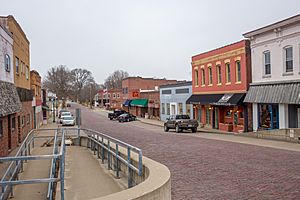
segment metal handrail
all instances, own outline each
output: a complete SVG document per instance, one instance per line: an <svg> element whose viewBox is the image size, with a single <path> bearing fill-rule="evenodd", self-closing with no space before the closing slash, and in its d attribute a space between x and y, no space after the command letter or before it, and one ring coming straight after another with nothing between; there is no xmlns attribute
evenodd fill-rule
<svg viewBox="0 0 300 200"><path fill-rule="evenodd" d="M17 156L11 157L6 157L0 158L0 162L7 162L11 161L11 162L0 182L0 186L2 187L2 193L0 193L0 200L4 200L5 197L11 193L13 196L13 185L27 184L46 183L51 185L49 193L52 193L53 187L52 187L54 182L61 182L62 188L64 187L64 179L65 149L65 136L64 129L62 129L61 144L60 153L57 152L57 129L51 129L56 130L54 142L54 147L52 155L46 155L30 156L30 145L32 144L34 148L34 139L40 136L34 136L35 128L27 135L16 155ZM60 159L60 178L54 178L55 169L53 165L51 167L49 178L38 179L20 180L14 180L16 176L19 172L20 165L23 166L23 161L34 160L43 160L46 159L52 159L52 163L58 159ZM61 191L61 199L64 200L64 188ZM44 131L43 129L39 129L39 131ZM24 151L25 151L25 155L23 156ZM52 200L52 198L54 197L50 196ZM13 170L13 173L10 172ZM15 167L14 165L15 162Z"/></svg>

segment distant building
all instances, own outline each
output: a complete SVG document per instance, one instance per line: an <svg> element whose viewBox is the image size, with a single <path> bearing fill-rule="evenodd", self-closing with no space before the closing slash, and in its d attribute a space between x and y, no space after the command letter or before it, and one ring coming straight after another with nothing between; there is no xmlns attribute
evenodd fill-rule
<svg viewBox="0 0 300 200"><path fill-rule="evenodd" d="M148 92L157 91L158 93L160 85L163 85L171 83L177 83L177 80L158 79L154 78L143 78L138 76L136 77L128 77L124 79L123 78L122 85L123 107L123 109L130 112L131 113L140 117L145 117L146 113L149 117L148 108L148 104L149 100L148 98L142 98L141 95L141 91L146 92L148 89ZM159 108L155 107L155 103L154 106L154 113L156 112L155 109L156 109L158 113ZM159 102L159 98L155 98L158 100ZM152 106L151 102L149 106ZM144 96L145 97L146 93Z"/></svg>
<svg viewBox="0 0 300 200"><path fill-rule="evenodd" d="M180 83L170 84L160 86L160 119L164 121L172 115L182 114L186 114L190 116L190 118L194 118L193 113L193 105L191 104L186 104L187 99L192 95L192 82L190 81L188 82L184 82Z"/></svg>
<svg viewBox="0 0 300 200"><path fill-rule="evenodd" d="M43 123L42 103L42 99L41 82L41 77L37 71L33 70L30 71L31 83L31 87L33 94L33 99L32 103L33 111L33 127L35 128L39 128Z"/></svg>
<svg viewBox="0 0 300 200"><path fill-rule="evenodd" d="M243 40L238 42L210 51L196 55L192 57L192 69L193 95L187 100L187 104L193 104L195 118L199 121L201 125L208 128L219 129L225 131L231 131L235 132L252 130L248 125L251 120L251 106L247 106L243 101L251 81L250 44L248 40Z"/></svg>
<svg viewBox="0 0 300 200"><path fill-rule="evenodd" d="M9 151L17 147L20 136L17 133L17 119L16 121L17 112L21 111L22 106L18 95L17 90L14 84L13 56L13 39L11 33L4 27L0 25L0 157L8 155Z"/></svg>
<svg viewBox="0 0 300 200"><path fill-rule="evenodd" d="M122 101L123 103L122 96L122 89L100 89L97 95L97 100L99 107L105 108L108 109L121 109L122 107Z"/></svg>
<svg viewBox="0 0 300 200"><path fill-rule="evenodd" d="M252 103L253 109L253 127L254 131L268 129L300 128L300 14L292 17L275 23L244 34L245 37L250 39L251 45L252 61L252 83L244 102Z"/></svg>
<svg viewBox="0 0 300 200"><path fill-rule="evenodd" d="M18 136L18 142L21 143L22 141L32 129L33 116L32 107L32 103L33 97L31 89L30 80L30 52L29 47L30 43L21 27L18 23L13 16L9 15L10 16L0 16L0 24L6 28L12 34L13 40L13 55L12 59L13 63L12 71L14 72L14 82L16 87L22 104L22 110L17 115L15 121L16 121L15 126L16 126L15 131Z"/></svg>

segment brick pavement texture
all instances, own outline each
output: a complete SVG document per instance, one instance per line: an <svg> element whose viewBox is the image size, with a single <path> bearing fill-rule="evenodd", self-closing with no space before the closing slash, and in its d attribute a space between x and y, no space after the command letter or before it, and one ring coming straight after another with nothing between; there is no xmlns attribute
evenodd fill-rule
<svg viewBox="0 0 300 200"><path fill-rule="evenodd" d="M148 129L142 126L139 126L134 123L120 123L109 120L104 116L84 108L82 110L83 122L83 126L97 130L131 144L137 146L143 150L144 155L165 165L170 169L172 177L172 199L178 200L217 199L300 199L300 152L283 150L237 143L193 137L183 135L169 134Z"/></svg>

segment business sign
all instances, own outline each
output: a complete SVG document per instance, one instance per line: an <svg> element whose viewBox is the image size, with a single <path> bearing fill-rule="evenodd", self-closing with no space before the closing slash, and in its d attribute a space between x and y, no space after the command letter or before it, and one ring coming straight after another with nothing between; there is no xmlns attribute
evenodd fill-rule
<svg viewBox="0 0 300 200"><path fill-rule="evenodd" d="M139 92L132 92L132 97L139 97Z"/></svg>

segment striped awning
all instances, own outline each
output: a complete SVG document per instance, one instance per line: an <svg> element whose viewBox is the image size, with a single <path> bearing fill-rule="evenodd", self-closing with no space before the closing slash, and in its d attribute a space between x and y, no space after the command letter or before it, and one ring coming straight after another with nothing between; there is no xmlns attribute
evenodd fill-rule
<svg viewBox="0 0 300 200"><path fill-rule="evenodd" d="M296 104L300 104L300 82L292 82L292 83L270 84L255 85L251 85L247 94L244 100L244 102L251 103L275 103Z"/></svg>

